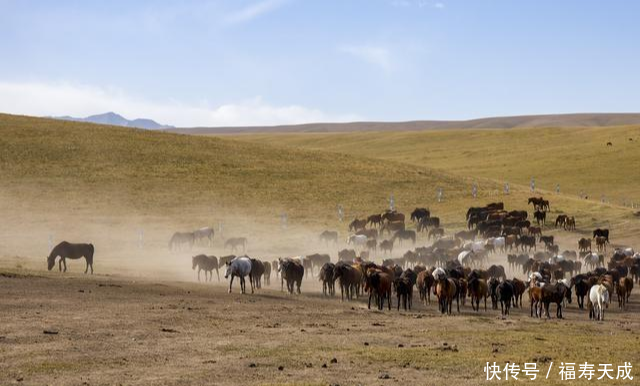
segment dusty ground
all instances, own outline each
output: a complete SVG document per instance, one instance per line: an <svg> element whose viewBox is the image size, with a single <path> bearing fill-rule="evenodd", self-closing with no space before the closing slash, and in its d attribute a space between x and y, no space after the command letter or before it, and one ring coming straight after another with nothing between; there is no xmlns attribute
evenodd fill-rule
<svg viewBox="0 0 640 386"><path fill-rule="evenodd" d="M578 311L575 301L565 313L566 320L536 320L529 318L526 300L524 310L516 310L510 318L503 319L493 310L474 314L468 305L462 307L462 314L450 317L440 316L433 304L425 308L416 300L412 312L368 311L362 300L341 303L339 299L323 299L315 279L303 282L303 296L281 294L275 282L253 295L227 294L224 279L221 285L163 281L106 275L85 276L77 273L81 264L69 264L73 272L65 274L28 269L8 268L4 260L0 274L0 384L48 385L75 385L328 384L440 384L451 381L467 386L485 382L483 367L486 361L525 363L537 361L545 372L551 360L555 363L549 381L537 379L534 384L555 384L560 383L557 366L561 361L621 364L626 361L640 367L639 296L634 293L629 311L622 313L614 303L609 310L604 323L589 322L586 313Z"/></svg>

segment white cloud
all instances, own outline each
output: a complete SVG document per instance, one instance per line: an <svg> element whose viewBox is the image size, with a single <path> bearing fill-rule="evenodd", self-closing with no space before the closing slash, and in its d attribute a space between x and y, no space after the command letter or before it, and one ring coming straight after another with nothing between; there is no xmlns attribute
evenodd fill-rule
<svg viewBox="0 0 640 386"><path fill-rule="evenodd" d="M316 122L339 122L361 120L357 115L330 115L320 110L297 105L275 106L267 103L258 97L239 102L212 107L207 101L196 104L187 104L177 101L156 102L128 95L123 90L116 88L105 88L61 82L55 83L29 82L25 83L5 82L0 81L0 112L38 116L59 116L66 115L81 117L111 111L118 113L130 119L139 118L150 118L162 123L181 127L204 126L232 126L292 124Z"/></svg>
<svg viewBox="0 0 640 386"><path fill-rule="evenodd" d="M349 54L385 70L390 70L392 66L392 63L390 51L385 47L381 46L365 45L348 45L339 47L339 51Z"/></svg>
<svg viewBox="0 0 640 386"><path fill-rule="evenodd" d="M228 24L236 24L250 21L262 15L270 12L284 5L289 0L261 0L229 14L225 18L225 22Z"/></svg>

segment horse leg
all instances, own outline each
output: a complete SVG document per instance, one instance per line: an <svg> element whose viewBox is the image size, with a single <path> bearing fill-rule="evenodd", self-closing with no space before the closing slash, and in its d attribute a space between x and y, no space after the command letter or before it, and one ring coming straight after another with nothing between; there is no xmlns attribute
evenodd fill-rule
<svg viewBox="0 0 640 386"><path fill-rule="evenodd" d="M199 267L197 273L198 282L200 282L200 274L201 268L198 266Z"/></svg>
<svg viewBox="0 0 640 386"><path fill-rule="evenodd" d="M217 278L218 278L218 282L220 282L219 270L220 269L216 268Z"/></svg>
<svg viewBox="0 0 640 386"><path fill-rule="evenodd" d="M63 265L64 267L64 271L62 272L66 272L67 271L66 260L65 258L62 258Z"/></svg>
<svg viewBox="0 0 640 386"><path fill-rule="evenodd" d="M371 289L369 293L368 304L368 309L370 309L372 296L373 295L373 291ZM379 304L378 307L379 309Z"/></svg>
<svg viewBox="0 0 640 386"><path fill-rule="evenodd" d="M232 284L234 279L234 275L232 273L229 286L229 293L233 292L232 291Z"/></svg>
<svg viewBox="0 0 640 386"><path fill-rule="evenodd" d="M87 260L85 256L86 267L85 268L84 274L87 274L89 267L89 263L88 258Z"/></svg>

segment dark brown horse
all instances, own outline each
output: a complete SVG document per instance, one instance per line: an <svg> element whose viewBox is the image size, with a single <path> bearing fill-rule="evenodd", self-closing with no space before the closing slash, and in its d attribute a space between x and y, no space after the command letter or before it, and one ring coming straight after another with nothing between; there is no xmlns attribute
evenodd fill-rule
<svg viewBox="0 0 640 386"><path fill-rule="evenodd" d="M319 275L319 279L323 284L323 295L335 296L335 283L334 270L335 266L333 263L327 262L321 267Z"/></svg>
<svg viewBox="0 0 640 386"><path fill-rule="evenodd" d="M88 244L80 243L76 244L63 241L54 247L47 259L49 272L54 267L56 258L60 256L59 265L59 270L62 271L62 267L64 264L64 272L67 272L66 260L67 258L72 259L79 259L84 257L86 262L85 275L90 268L92 275L93 273L93 264L94 248L93 244Z"/></svg>
<svg viewBox="0 0 640 386"><path fill-rule="evenodd" d="M391 311L392 278L388 273L375 270L367 275L366 288L365 288L369 293L368 309L370 309L372 298L375 296L379 311L383 309L385 300L387 300L388 308Z"/></svg>
<svg viewBox="0 0 640 386"><path fill-rule="evenodd" d="M298 287L297 288L297 293L300 294L301 292L301 286L302 280L304 276L304 268L300 261L293 259L286 258L288 259L279 259L279 270L281 277L282 284L286 281L288 292L293 295L295 289L294 286Z"/></svg>
<svg viewBox="0 0 640 386"><path fill-rule="evenodd" d="M481 299L484 299L484 309L486 312L487 308L488 287L485 280L477 277L472 277L468 282L468 287L471 299L472 309L479 312L479 304Z"/></svg>

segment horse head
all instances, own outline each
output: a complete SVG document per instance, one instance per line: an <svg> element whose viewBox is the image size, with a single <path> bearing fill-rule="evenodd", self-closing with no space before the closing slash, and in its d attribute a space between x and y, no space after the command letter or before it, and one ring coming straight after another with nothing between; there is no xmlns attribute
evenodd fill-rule
<svg viewBox="0 0 640 386"><path fill-rule="evenodd" d="M49 271L51 271L55 264L55 257L52 252L52 254L47 257L47 267Z"/></svg>

